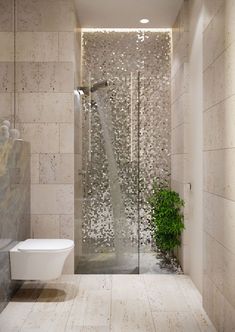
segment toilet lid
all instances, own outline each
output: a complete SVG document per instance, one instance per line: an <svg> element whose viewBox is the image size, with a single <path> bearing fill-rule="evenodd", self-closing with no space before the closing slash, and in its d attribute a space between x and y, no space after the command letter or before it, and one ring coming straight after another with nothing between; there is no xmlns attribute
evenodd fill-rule
<svg viewBox="0 0 235 332"><path fill-rule="evenodd" d="M20 251L59 251L69 249L73 247L75 243L71 240L65 239L28 239L20 243L19 247L17 249Z"/></svg>

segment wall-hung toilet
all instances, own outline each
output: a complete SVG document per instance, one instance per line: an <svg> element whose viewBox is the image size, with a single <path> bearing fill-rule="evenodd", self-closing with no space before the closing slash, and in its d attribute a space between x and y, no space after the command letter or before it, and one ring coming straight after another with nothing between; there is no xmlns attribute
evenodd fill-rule
<svg viewBox="0 0 235 332"><path fill-rule="evenodd" d="M20 242L14 247L10 251L11 279L16 280L46 280L55 279L61 276L63 267L66 259L69 254L72 250L74 246L74 242L72 240L64 239L27 239L27 240Z"/></svg>

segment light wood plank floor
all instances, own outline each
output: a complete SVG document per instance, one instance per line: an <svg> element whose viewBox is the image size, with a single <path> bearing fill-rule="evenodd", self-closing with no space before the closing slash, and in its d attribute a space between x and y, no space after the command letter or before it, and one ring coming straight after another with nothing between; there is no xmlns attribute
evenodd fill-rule
<svg viewBox="0 0 235 332"><path fill-rule="evenodd" d="M76 275L64 275L57 281L44 284L32 283L25 283L5 309L0 315L0 332L9 332L25 331L30 332L38 331L53 332L71 331L75 332L104 332L108 331L121 332L197 332L210 332L215 331L201 305L201 296L191 281L187 276L176 275Z"/></svg>

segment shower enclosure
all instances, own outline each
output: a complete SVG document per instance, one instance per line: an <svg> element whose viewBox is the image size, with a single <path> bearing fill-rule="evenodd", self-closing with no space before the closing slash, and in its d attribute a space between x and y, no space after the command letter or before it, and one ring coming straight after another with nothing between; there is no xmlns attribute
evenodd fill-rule
<svg viewBox="0 0 235 332"><path fill-rule="evenodd" d="M164 67L155 76L147 55L143 56L143 51L148 45L148 37L169 45L169 33L161 34L148 34L133 32L124 34L116 33L95 35L90 33L83 35L84 48L83 53L83 81L76 94L77 109L75 122L78 134L75 139L77 154L77 184L75 188L75 209L76 273L140 273L141 259L145 253L151 252L154 246L151 240L150 210L148 203L148 196L151 190L154 179L159 178L168 182L169 170L169 104L165 103L169 95L169 60L164 57ZM112 45L113 56L107 60L106 56L95 55L89 45L94 45L94 40L101 42L103 37L106 43L110 37L119 44L117 50ZM133 42L142 56L135 61L129 51L128 40ZM159 68L163 62L161 56Z"/></svg>

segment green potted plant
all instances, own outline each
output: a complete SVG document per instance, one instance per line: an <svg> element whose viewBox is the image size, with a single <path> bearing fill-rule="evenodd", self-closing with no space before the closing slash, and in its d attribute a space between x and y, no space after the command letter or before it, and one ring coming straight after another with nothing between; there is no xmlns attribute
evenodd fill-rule
<svg viewBox="0 0 235 332"><path fill-rule="evenodd" d="M181 235L184 228L182 208L184 205L184 201L180 198L179 194L172 190L166 187L159 187L154 183L153 190L153 194L149 197L149 201L151 208L151 219L154 231L154 237L156 244L157 248L162 252L171 256L173 256L174 249L181 245Z"/></svg>

